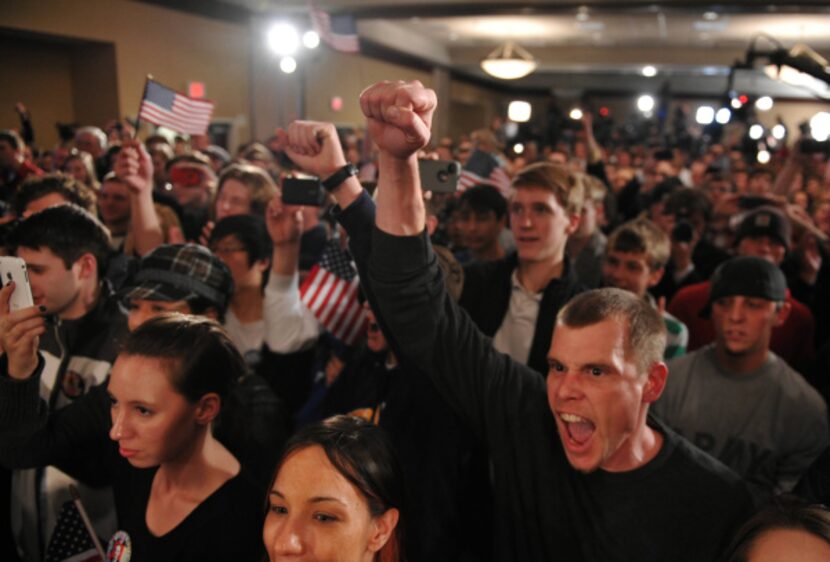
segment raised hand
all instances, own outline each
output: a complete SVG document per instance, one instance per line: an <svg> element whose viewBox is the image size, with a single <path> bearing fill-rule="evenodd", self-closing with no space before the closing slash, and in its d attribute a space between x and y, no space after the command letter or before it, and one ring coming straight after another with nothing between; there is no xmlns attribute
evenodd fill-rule
<svg viewBox="0 0 830 562"><path fill-rule="evenodd" d="M0 289L0 345L7 357L8 374L11 378L20 379L25 379L31 376L37 368L38 362L37 352L39 344L39 338L46 330L45 319L37 307L31 307L11 312L9 308L9 301L16 285L12 282Z"/></svg>
<svg viewBox="0 0 830 562"><path fill-rule="evenodd" d="M425 87L418 81L409 82L397 81L384 81L371 86L362 92L360 98L361 108L368 121L368 130L372 139L381 152L399 159L408 159L427 145L430 139L430 131L433 115L437 105L437 99L434 91Z"/></svg>
<svg viewBox="0 0 830 562"><path fill-rule="evenodd" d="M113 168L116 175L130 190L134 194L151 194L153 187L153 166L151 157L140 142L136 140L125 140L118 154Z"/></svg>
<svg viewBox="0 0 830 562"><path fill-rule="evenodd" d="M325 179L347 163L334 125L330 123L309 121L295 121L288 126L287 130L277 129L276 135L285 152L294 163L308 173Z"/></svg>
<svg viewBox="0 0 830 562"><path fill-rule="evenodd" d="M303 230L303 220L301 207L297 206L284 205L278 195L270 201L265 213L266 225L269 235L275 248L284 244L299 243Z"/></svg>

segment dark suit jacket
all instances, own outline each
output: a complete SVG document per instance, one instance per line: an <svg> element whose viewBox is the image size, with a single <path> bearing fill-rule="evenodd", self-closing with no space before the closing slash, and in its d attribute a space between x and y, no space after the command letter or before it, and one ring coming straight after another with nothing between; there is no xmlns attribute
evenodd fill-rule
<svg viewBox="0 0 830 562"><path fill-rule="evenodd" d="M459 302L482 332L492 338L500 327L508 311L512 289L511 277L518 264L518 255L514 252L499 260L491 262L476 262L466 266L464 287ZM557 313L572 297L586 289L577 279L567 259L562 277L551 281L544 290L530 351L527 365L543 375L547 375L547 354L549 350Z"/></svg>

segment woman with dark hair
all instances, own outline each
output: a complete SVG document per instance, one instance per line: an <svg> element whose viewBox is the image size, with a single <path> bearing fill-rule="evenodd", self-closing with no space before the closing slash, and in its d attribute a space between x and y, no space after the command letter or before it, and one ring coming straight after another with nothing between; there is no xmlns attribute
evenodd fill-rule
<svg viewBox="0 0 830 562"><path fill-rule="evenodd" d="M825 562L830 559L830 511L823 506L811 505L794 497L784 497L775 498L772 504L763 509L744 525L722 558L723 562L780 562L791 560L802 562Z"/></svg>
<svg viewBox="0 0 830 562"><path fill-rule="evenodd" d="M129 336L105 386L97 387L68 406L45 416L38 392L43 361L37 352L37 336L43 331L43 318L35 307L8 313L8 299L11 291L7 285L0 292L0 343L5 351L0 374L0 462L8 467L21 468L54 465L89 485L112 485L119 531L116 535L120 548L129 545L133 562L148 560L259 560L262 551L257 536L262 521L260 488L242 471L239 461L212 435L211 429L225 401L245 371L244 361L217 322L203 318L177 314L160 316L146 322Z"/></svg>
<svg viewBox="0 0 830 562"><path fill-rule="evenodd" d="M336 416L302 429L288 442L276 472L269 496L268 512L263 530L263 539L271 562L303 555L318 562L400 562L403 558L403 528L401 519L403 503L403 478L401 468L393 453L391 444L382 429L359 418L347 416Z"/></svg>

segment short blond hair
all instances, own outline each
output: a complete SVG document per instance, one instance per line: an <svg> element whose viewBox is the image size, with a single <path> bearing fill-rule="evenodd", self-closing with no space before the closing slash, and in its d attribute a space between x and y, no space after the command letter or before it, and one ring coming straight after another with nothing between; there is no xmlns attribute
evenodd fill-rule
<svg viewBox="0 0 830 562"><path fill-rule="evenodd" d="M552 192L564 209L571 214L581 214L584 198L584 185L578 176L563 166L547 162L537 162L526 167L519 171L512 181L512 188L518 189L535 187L545 189Z"/></svg>

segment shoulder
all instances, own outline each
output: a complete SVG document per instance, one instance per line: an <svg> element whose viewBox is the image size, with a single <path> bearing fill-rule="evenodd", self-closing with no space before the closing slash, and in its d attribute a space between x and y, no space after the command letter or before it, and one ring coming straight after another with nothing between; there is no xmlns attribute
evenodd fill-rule
<svg viewBox="0 0 830 562"><path fill-rule="evenodd" d="M793 410L801 417L812 415L819 416L823 419L826 415L827 407L825 401L817 390L807 382L805 378L788 364L785 360L770 351L771 358L770 367L771 373L776 379L776 384L782 397L786 397L787 401L794 406Z"/></svg>

